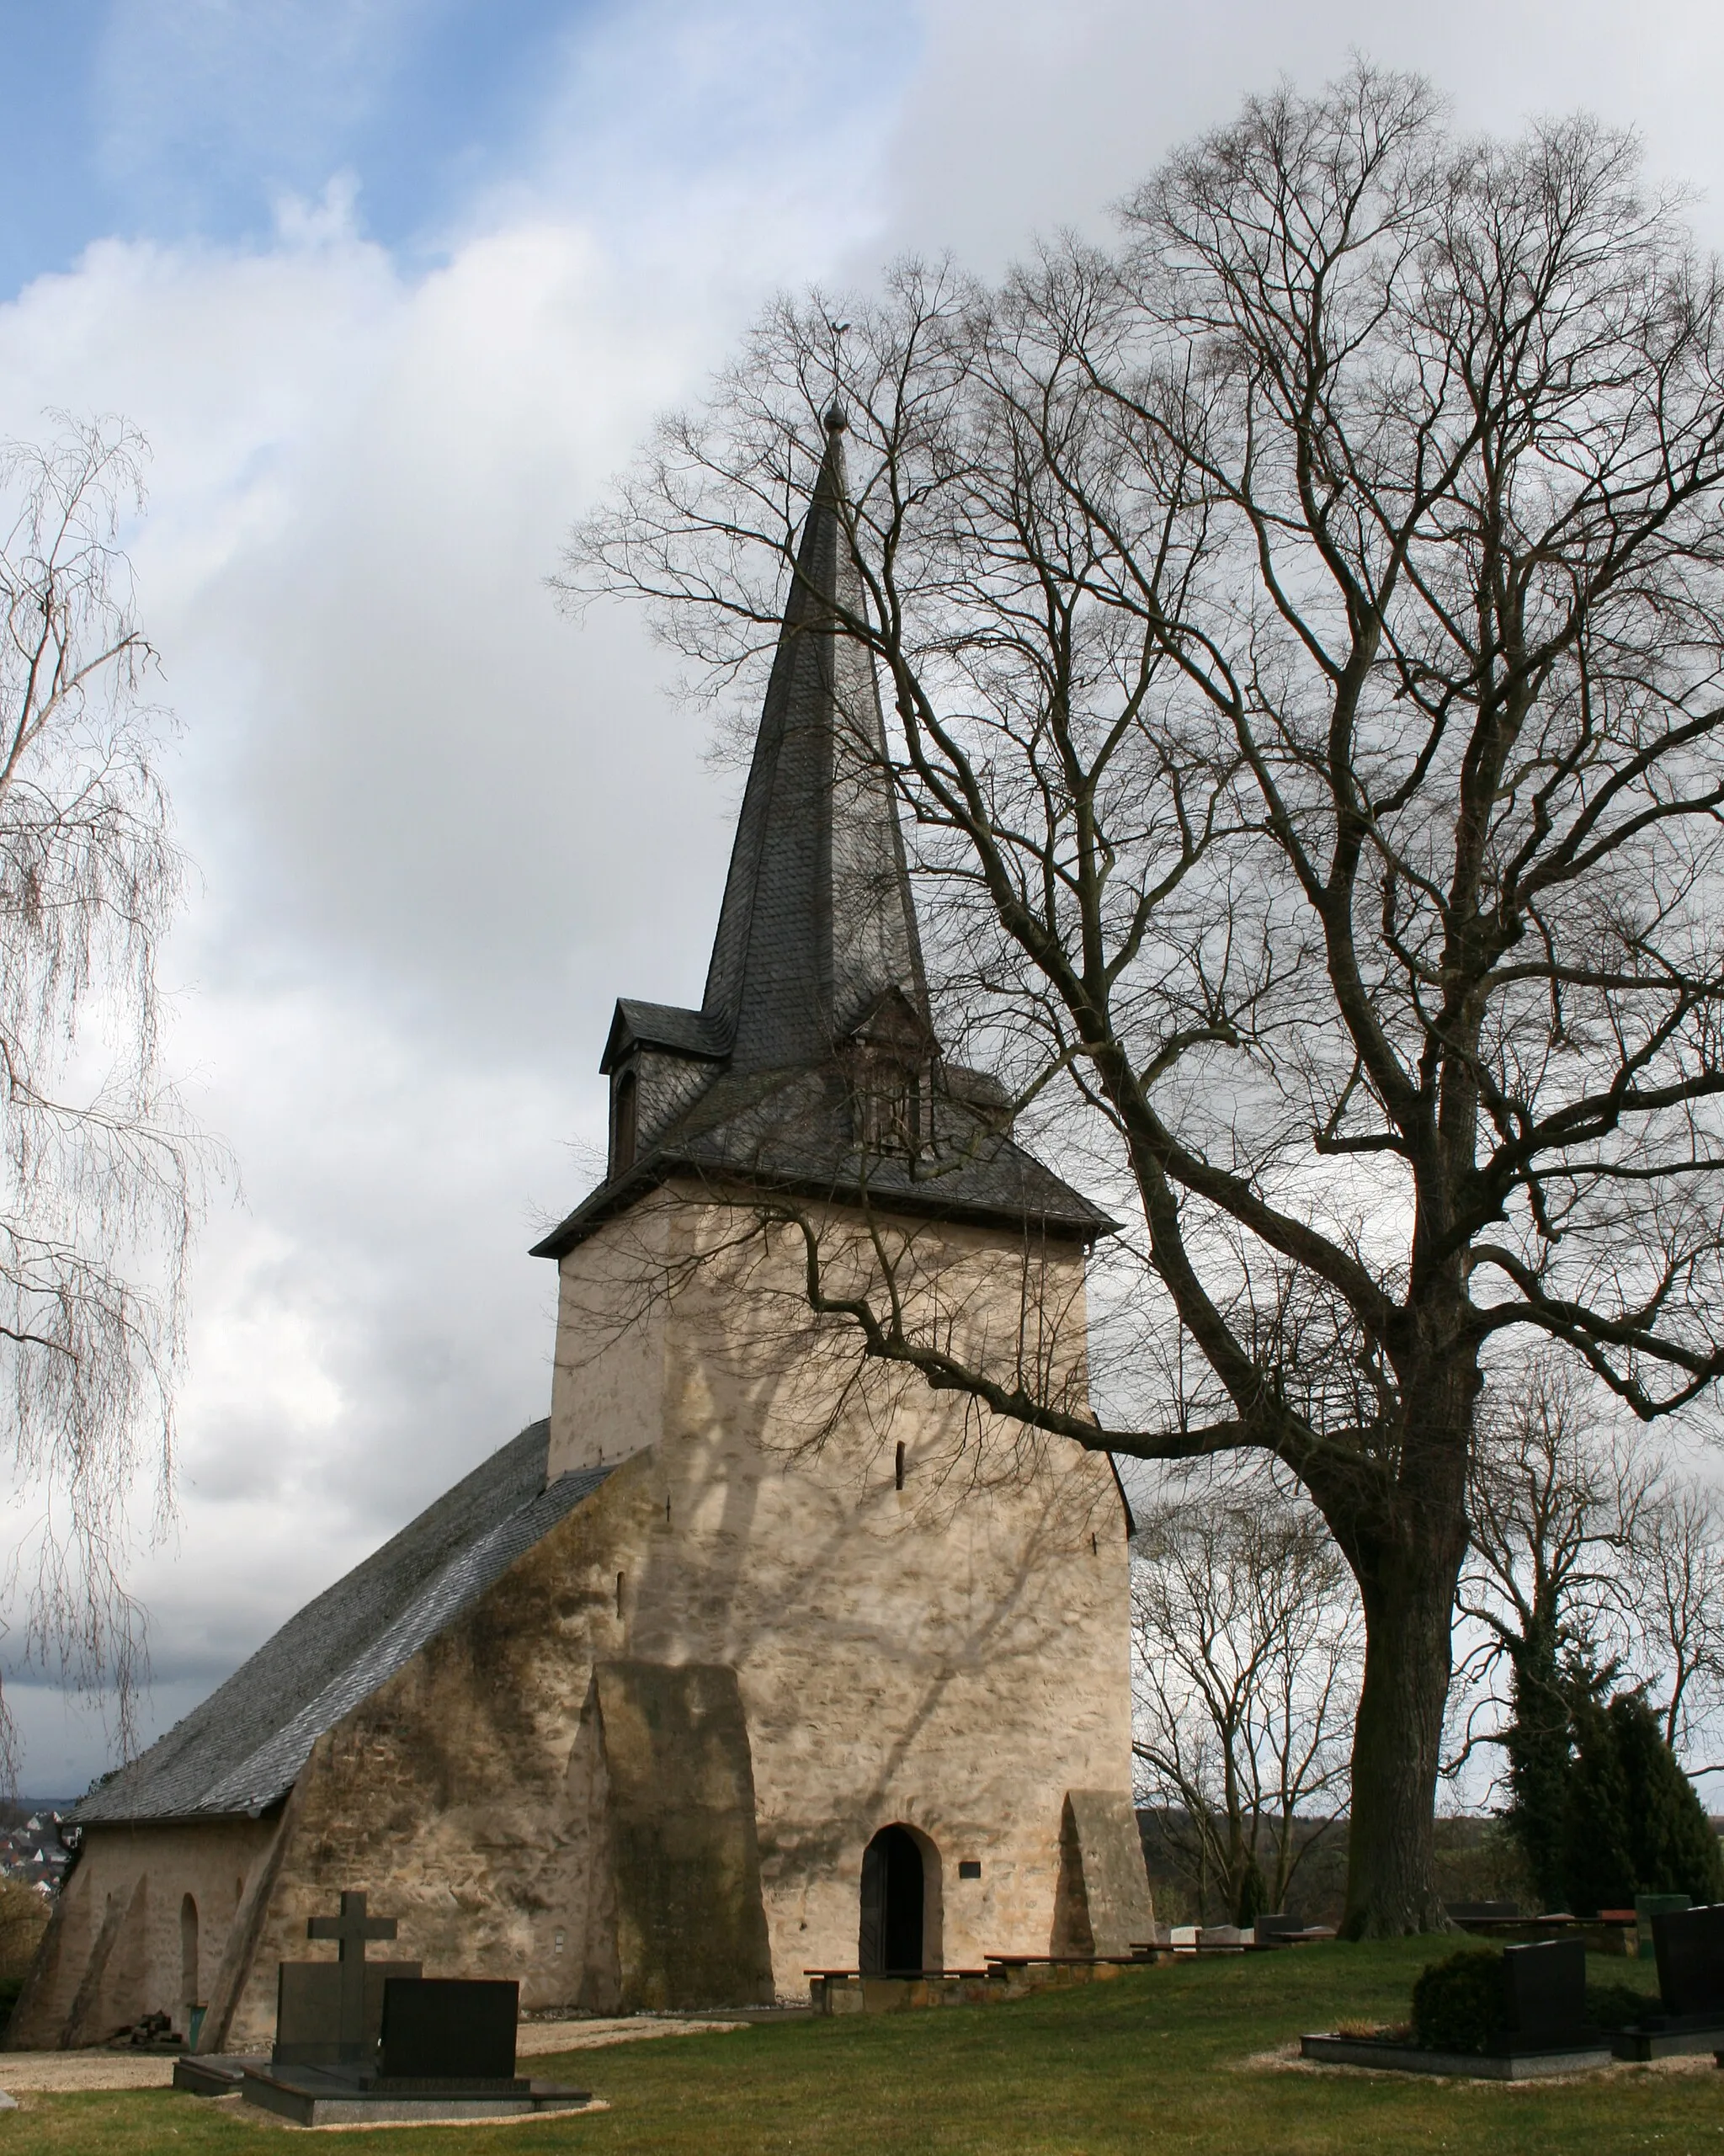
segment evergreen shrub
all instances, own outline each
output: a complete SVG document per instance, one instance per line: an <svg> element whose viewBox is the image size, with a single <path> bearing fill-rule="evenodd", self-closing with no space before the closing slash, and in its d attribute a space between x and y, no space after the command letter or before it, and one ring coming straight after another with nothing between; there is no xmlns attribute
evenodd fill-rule
<svg viewBox="0 0 1724 2156"><path fill-rule="evenodd" d="M1506 2036L1508 2026L1508 1997L1503 1956L1499 1950L1473 1947L1460 1950L1442 1961L1428 1964L1415 1983L1412 1997L1412 2017L1416 2042L1425 2049L1465 2053L1484 2052Z"/></svg>

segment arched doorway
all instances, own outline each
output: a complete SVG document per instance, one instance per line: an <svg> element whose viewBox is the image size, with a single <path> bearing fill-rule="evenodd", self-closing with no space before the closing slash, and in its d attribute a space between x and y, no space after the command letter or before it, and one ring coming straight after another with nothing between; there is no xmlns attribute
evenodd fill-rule
<svg viewBox="0 0 1724 2156"><path fill-rule="evenodd" d="M903 1826L894 1824L880 1830L867 1846L863 1857L859 1967L864 1975L919 1972L923 1967L926 1953L927 1883L924 1854L918 1837Z"/></svg>

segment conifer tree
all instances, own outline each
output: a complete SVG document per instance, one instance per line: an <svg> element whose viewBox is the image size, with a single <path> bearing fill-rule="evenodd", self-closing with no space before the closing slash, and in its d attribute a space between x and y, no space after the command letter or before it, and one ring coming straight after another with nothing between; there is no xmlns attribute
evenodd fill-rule
<svg viewBox="0 0 1724 2156"><path fill-rule="evenodd" d="M1504 1734L1511 1800L1508 1818L1541 1907L1552 1910L1567 1898L1567 1802L1572 1771L1570 1703L1558 1659L1558 1629L1553 1612L1546 1610L1527 1626L1525 1635L1508 1644L1514 1719Z"/></svg>
<svg viewBox="0 0 1724 2156"><path fill-rule="evenodd" d="M1699 1903L1724 1899L1724 1872L1716 1838L1697 1794L1665 1741L1656 1715L1638 1690L1620 1692L1606 1703L1600 1700L1601 1682L1577 1673L1570 1692L1575 1754L1568 1770L1566 1813L1566 1905L1582 1914L1631 1904L1637 1893L1678 1892Z"/></svg>

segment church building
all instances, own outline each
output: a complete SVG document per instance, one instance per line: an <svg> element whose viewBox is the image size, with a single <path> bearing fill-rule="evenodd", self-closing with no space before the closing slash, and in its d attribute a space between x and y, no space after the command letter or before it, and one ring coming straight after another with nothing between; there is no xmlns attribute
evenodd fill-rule
<svg viewBox="0 0 1724 2156"><path fill-rule="evenodd" d="M944 1057L934 1024L871 655L840 624L865 617L846 523L842 417L834 412L785 610L700 1009L620 1000L604 1050L612 1115L607 1177L537 1248L561 1273L550 1409L296 1616L200 1707L77 1807L80 1849L9 2034L19 2048L92 2044L157 2010L208 2052L268 2047L280 1961L308 1959L306 1920L354 1888L399 1923L394 1954L436 1974L519 1978L524 2010L668 2008L807 2000L807 1971L977 1968L987 1955L1124 1953L1152 1922L1131 1802L1128 1510L1108 1456L1035 1435L896 1363L866 1355L854 1318L816 1312L810 1296L902 1307L911 1334L1083 1408L1085 1259L1108 1220L1014 1141L1005 1089Z"/></svg>

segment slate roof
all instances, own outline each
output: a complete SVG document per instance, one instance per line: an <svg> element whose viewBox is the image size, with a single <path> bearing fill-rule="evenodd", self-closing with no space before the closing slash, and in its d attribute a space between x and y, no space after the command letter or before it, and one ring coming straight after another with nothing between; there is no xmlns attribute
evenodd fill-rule
<svg viewBox="0 0 1724 2156"><path fill-rule="evenodd" d="M872 653L839 623L867 619L867 598L848 533L842 418L835 410L799 547L745 791L700 1011L620 1000L600 1067L612 1073L641 1047L687 1060L674 1083L640 1057L641 1158L597 1189L533 1253L556 1258L615 1213L672 1176L753 1184L852 1203L860 1197L943 1217L992 1222L1088 1240L1115 1224L1014 1142L1003 1126L1003 1090L981 1073L944 1072L938 1056ZM861 1153L843 1059L864 1021L892 999L931 1052L923 1080L934 1096L934 1142L923 1158Z"/></svg>
<svg viewBox="0 0 1724 2156"><path fill-rule="evenodd" d="M725 1026L721 1019L686 1008L648 1003L631 998L619 998L599 1069L607 1073L615 1062L636 1046L659 1047L698 1060L724 1061L726 1054Z"/></svg>
<svg viewBox="0 0 1724 2156"><path fill-rule="evenodd" d="M82 1801L74 1815L78 1823L258 1813L286 1795L318 1737L400 1669L605 1479L609 1467L581 1471L545 1483L549 1423L540 1420L521 1432L359 1566L300 1611L208 1699L109 1783Z"/></svg>
<svg viewBox="0 0 1724 2156"><path fill-rule="evenodd" d="M1111 1218L959 1099L943 1099L935 1108L940 1143L916 1158L894 1153L865 1155L855 1142L854 1109L841 1072L819 1067L774 1072L723 1073L629 1173L600 1185L535 1249L534 1254L556 1257L648 1190L674 1177L704 1182L721 1194L738 1185L844 1204L865 1200L883 1210L981 1223L1007 1224L1068 1238L1089 1240L1114 1228Z"/></svg>
<svg viewBox="0 0 1724 2156"><path fill-rule="evenodd" d="M901 988L927 1021L929 1001L871 652L837 626L840 619L866 620L868 604L846 526L843 421L836 410L827 418L827 444L801 538L751 763L703 998L703 1013L723 1030L733 1070L782 1067L822 1059L887 989Z"/></svg>

